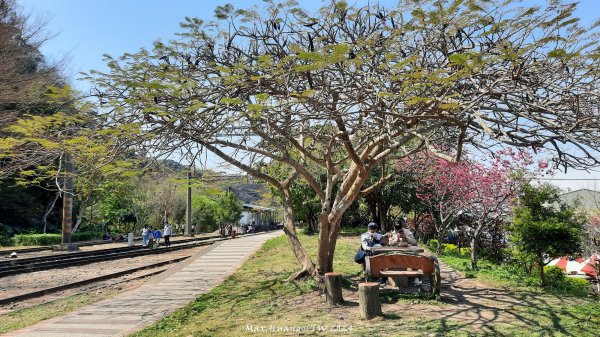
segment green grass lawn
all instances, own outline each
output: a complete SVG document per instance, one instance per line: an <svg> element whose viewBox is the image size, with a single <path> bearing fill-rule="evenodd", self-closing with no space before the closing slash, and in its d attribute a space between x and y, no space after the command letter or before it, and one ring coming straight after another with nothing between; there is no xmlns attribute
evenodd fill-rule
<svg viewBox="0 0 600 337"><path fill-rule="evenodd" d="M300 269L283 236L267 242L258 253L244 264L238 271L209 293L199 296L194 302L166 317L159 322L133 335L136 336L282 336L311 335L336 336L477 336L481 335L498 336L596 336L600 328L600 304L586 299L574 302L537 298L537 293L520 292L514 296L521 296L525 305L513 308L511 314L515 321L496 323L493 319L484 330L461 317L461 308L449 303L441 303L422 299L414 296L385 292L381 295L385 316L370 321L360 320L356 301L351 301L342 306L331 308L323 303L324 299L319 295L318 286L313 280L294 282L286 282L287 278ZM344 273L346 290L355 290L356 284L360 279L361 269L352 259L358 245L357 237L340 237L336 250L335 270ZM301 240L314 257L317 237L301 236ZM435 310L443 316L434 318L427 314L429 310ZM446 310L451 314L443 315Z"/></svg>

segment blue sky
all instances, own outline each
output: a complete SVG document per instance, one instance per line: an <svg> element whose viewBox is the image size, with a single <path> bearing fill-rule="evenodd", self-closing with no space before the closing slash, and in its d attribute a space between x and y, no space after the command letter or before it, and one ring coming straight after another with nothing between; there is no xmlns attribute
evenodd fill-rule
<svg viewBox="0 0 600 337"><path fill-rule="evenodd" d="M103 53L118 57L126 52L134 52L143 47L150 47L153 41L160 39L165 41L173 38L175 33L180 30L179 24L185 16L198 17L207 20L213 19L214 7L231 2L236 8L246 8L255 4L263 6L263 1L259 0L240 1L236 0L91 0L17 0L25 12L44 17L49 20L47 32L57 34L42 47L43 53L51 59L59 60L64 58L68 60L66 71L75 86L81 89L87 88L86 83L76 82L77 74L81 71L106 70L102 57ZM600 18L600 0L581 0L576 13L585 25ZM596 182L600 188L600 181L570 181L558 180L552 182L564 188L593 188ZM556 178L589 178L600 179L600 174L573 171L565 175L557 175ZM317 0L304 1L296 0L305 8L314 10L320 7L324 2ZM543 3L547 0L527 0L526 3ZM395 4L393 0L381 0L380 4ZM367 0L347 1L351 3L366 4Z"/></svg>

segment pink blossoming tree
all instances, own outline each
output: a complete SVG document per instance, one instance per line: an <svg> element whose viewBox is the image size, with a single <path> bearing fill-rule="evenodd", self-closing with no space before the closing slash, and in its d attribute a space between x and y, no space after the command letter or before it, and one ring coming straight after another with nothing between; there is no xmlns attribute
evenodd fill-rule
<svg viewBox="0 0 600 337"><path fill-rule="evenodd" d="M418 181L417 196L426 206L434 220L438 244L437 253L441 254L442 240L460 215L468 215L471 219L471 227L467 234L470 241L472 269L477 269L477 245L483 234L509 216L515 201L519 184L529 180L532 175L532 167L535 163L531 155L524 151L516 151L510 149L498 151L490 164L467 159L457 163L425 154L398 162L397 169L401 171L409 170L417 175ZM547 169L547 162L540 161L536 164L540 170Z"/></svg>
<svg viewBox="0 0 600 337"><path fill-rule="evenodd" d="M444 159L434 157L426 153L407 159L398 162L397 169L401 171L410 171L418 177L417 197L422 201L434 220L435 230L438 243L437 254L440 254L442 249L442 241L448 230L454 223L457 218L463 213L467 206L469 190L469 164L465 162L454 163Z"/></svg>

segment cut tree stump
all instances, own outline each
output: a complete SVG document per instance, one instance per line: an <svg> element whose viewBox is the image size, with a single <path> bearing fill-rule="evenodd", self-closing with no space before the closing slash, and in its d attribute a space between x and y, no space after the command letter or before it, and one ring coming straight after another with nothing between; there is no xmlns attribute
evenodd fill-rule
<svg viewBox="0 0 600 337"><path fill-rule="evenodd" d="M342 274L335 272L329 272L325 274L325 288L326 302L331 305L336 305L340 304L344 301L342 294Z"/></svg>
<svg viewBox="0 0 600 337"><path fill-rule="evenodd" d="M379 283L375 282L365 282L363 283L359 283L359 305L361 312L361 317L367 319L371 319L377 316L382 315L381 304L379 296Z"/></svg>

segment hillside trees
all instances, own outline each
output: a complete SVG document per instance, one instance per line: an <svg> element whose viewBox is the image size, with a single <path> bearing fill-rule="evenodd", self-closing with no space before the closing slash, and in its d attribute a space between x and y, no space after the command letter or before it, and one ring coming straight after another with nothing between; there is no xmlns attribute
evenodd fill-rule
<svg viewBox="0 0 600 337"><path fill-rule="evenodd" d="M557 165L584 166L597 163L600 131L598 113L598 48L595 27L581 27L572 15L574 5L522 8L513 3L478 0L454 1L422 1L418 3L406 0L391 8L376 6L353 8L342 1L330 3L312 16L294 4L269 2L266 9L235 10L231 5L217 7L217 23L187 17L177 41L155 43L154 48L107 59L109 72L92 72L88 78L98 87L97 97L112 109L106 113L106 121L118 125L138 125L155 140L139 144L164 151L187 143L202 146L227 163L273 185L283 195L285 230L304 273L322 274L331 270L341 218L353 201L385 184L387 176L371 184L366 183L373 170L388 158L402 157L426 148L445 159L459 159L463 148L493 152L501 143L519 147L546 147ZM296 178L304 180L319 198L319 236L316 265L308 257L294 234L290 185ZM258 171L254 163L273 161L285 166L289 173L283 178Z"/></svg>
<svg viewBox="0 0 600 337"><path fill-rule="evenodd" d="M27 112L35 111L42 112L47 104L45 94L48 84L56 84L60 82L59 66L48 63L40 52L39 48L48 38L45 28L46 23L43 19L29 16L20 12L15 0L0 0L0 135L5 126L12 124L17 118Z"/></svg>
<svg viewBox="0 0 600 337"><path fill-rule="evenodd" d="M0 179L21 186L33 186L47 190L50 195L47 205L40 216L44 233L47 226L47 219L60 195L63 203L63 243L69 243L74 205L79 204L79 210L85 209L86 203L93 199L94 184L132 169L132 161L118 161L128 156L123 149L122 129L100 130L94 105L80 99L80 95L64 85L59 65L48 63L38 48L46 39L43 20L21 14L14 0L0 0L0 136ZM127 135L135 134L135 127L127 126ZM82 220L80 212L75 228ZM74 179L79 186L73 190Z"/></svg>
<svg viewBox="0 0 600 337"><path fill-rule="evenodd" d="M42 189L28 188L21 186L14 186L16 177L13 170L5 170L13 164L2 152L13 144L7 136L6 128L26 113L35 114L44 114L49 113L50 103L45 95L47 86L60 82L59 65L47 62L38 48L48 39L45 28L46 23L43 19L22 14L14 0L0 0L0 7L0 169L2 200L3 209L0 221L15 227L26 227L40 222L45 230L48 218L56 201L56 194L46 192ZM44 204L39 207L24 207L22 200L27 200L34 204ZM11 197L19 194L18 198ZM50 182L45 182L46 187Z"/></svg>

